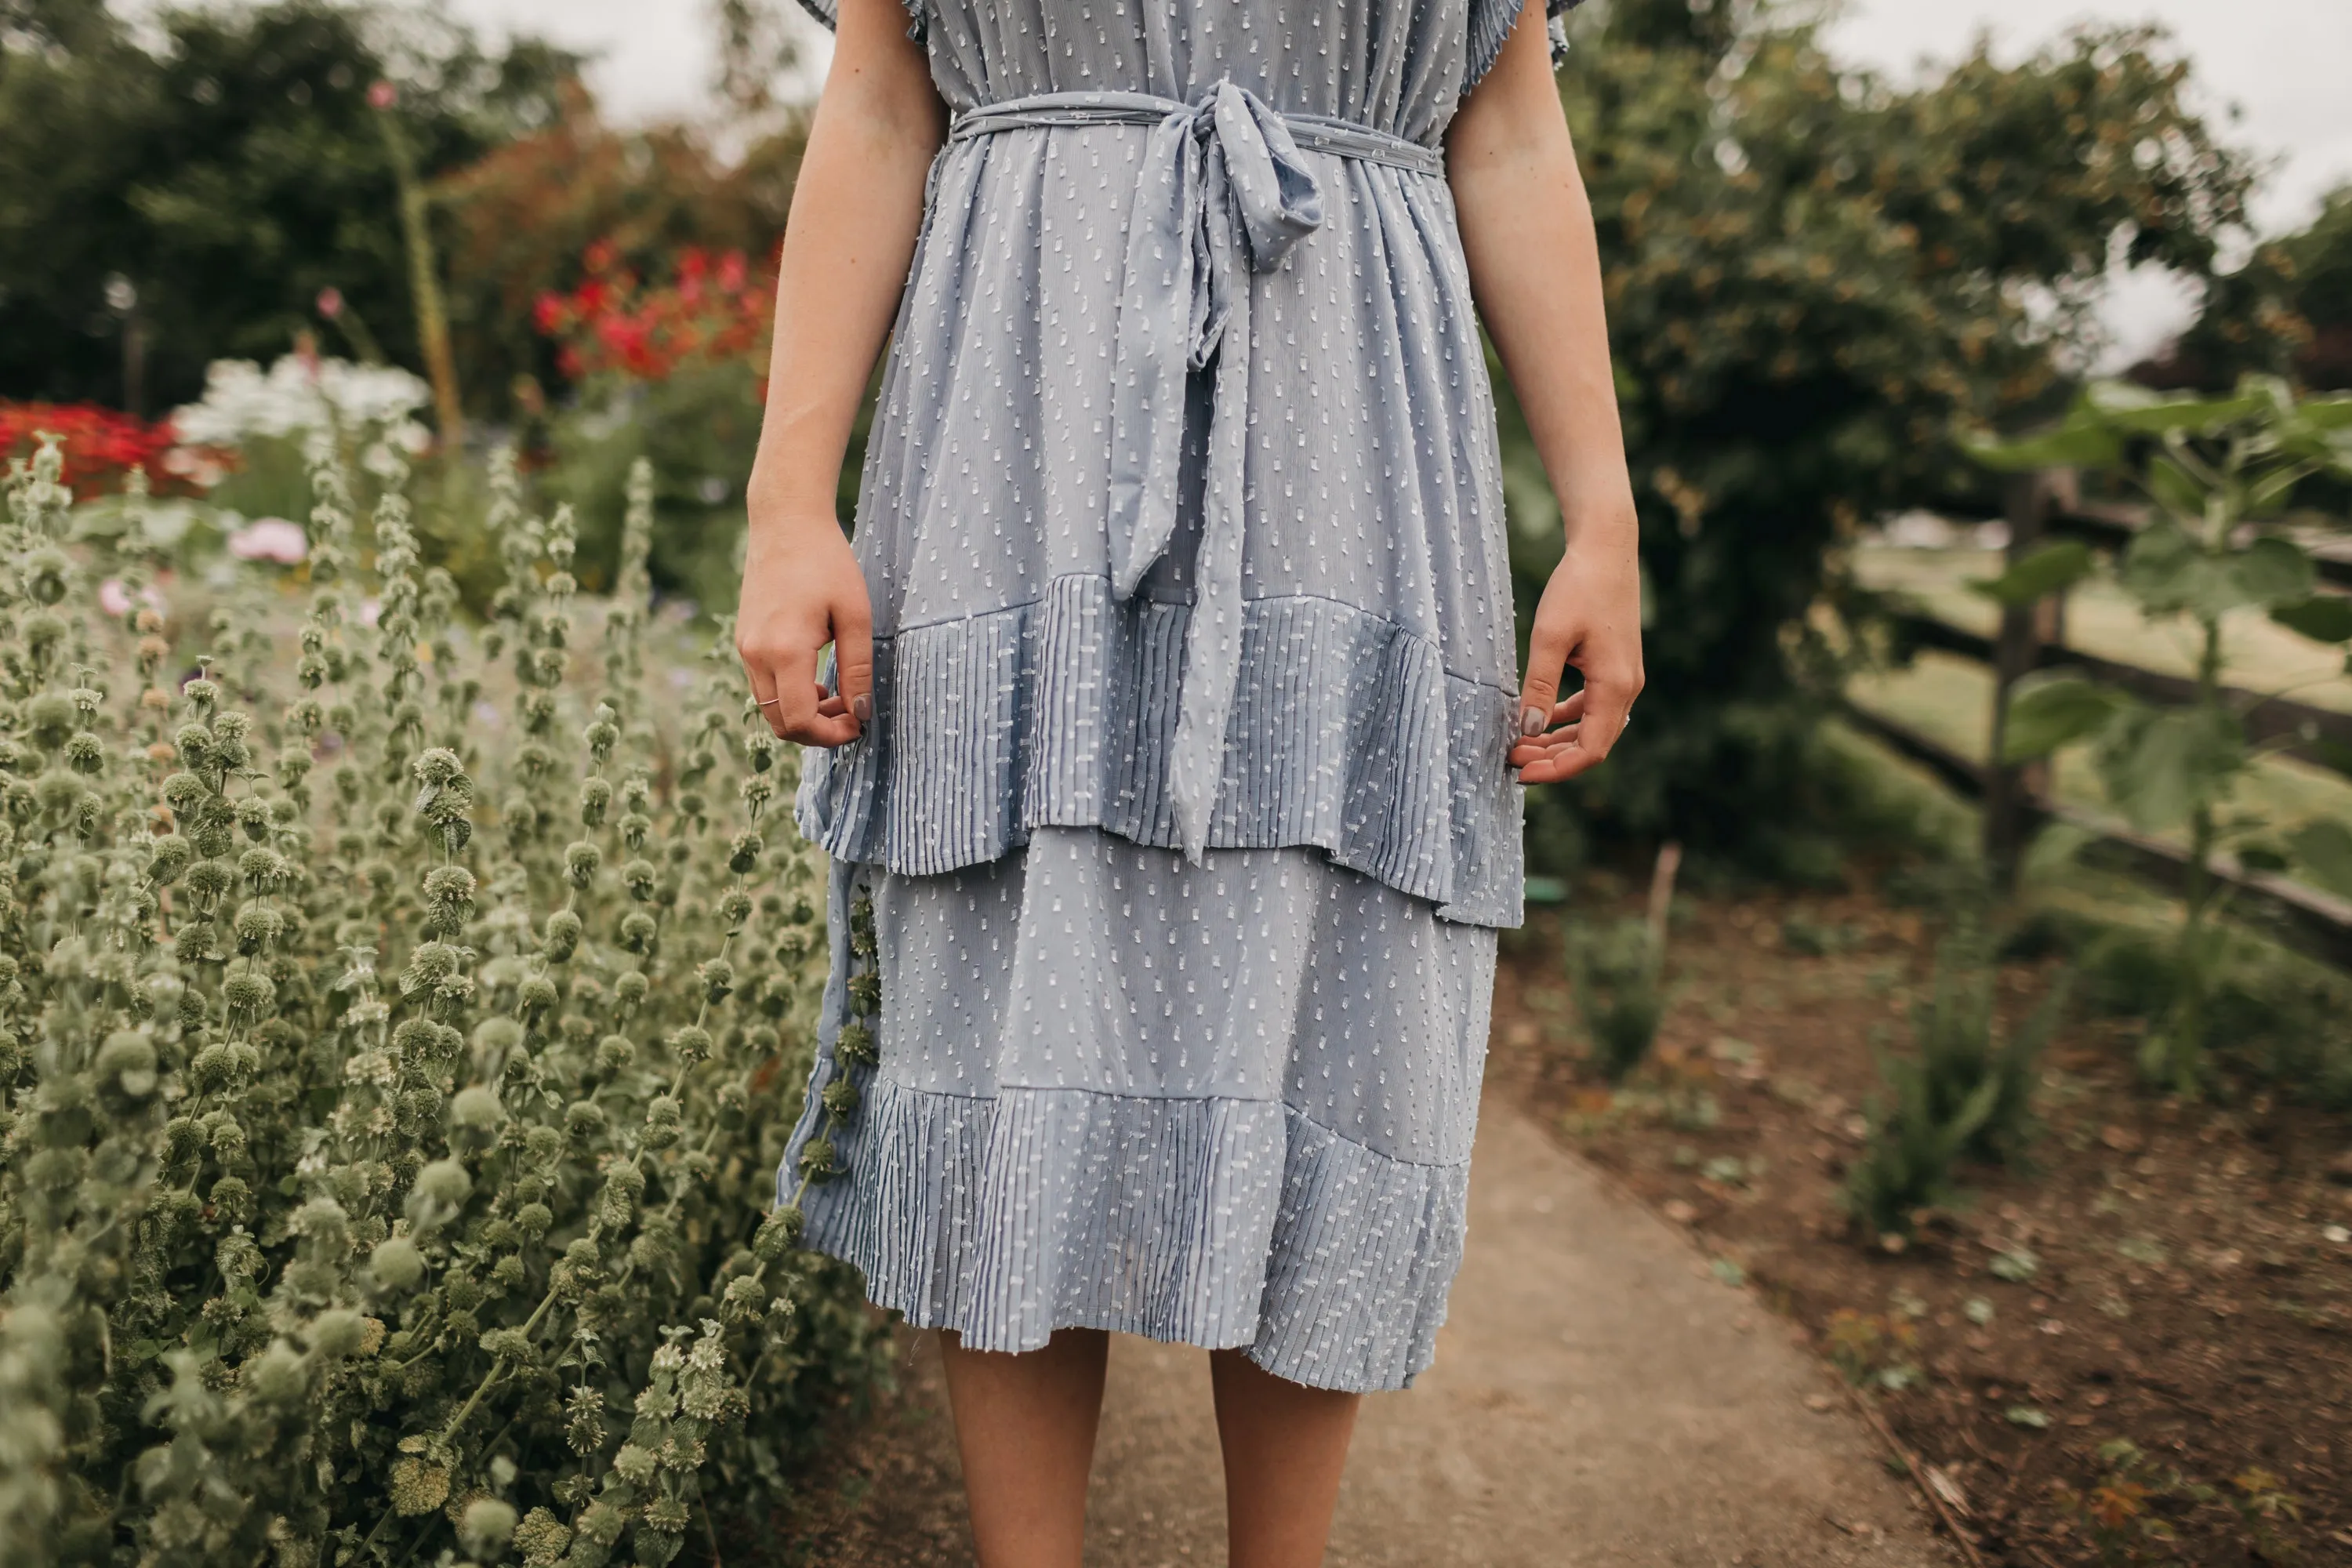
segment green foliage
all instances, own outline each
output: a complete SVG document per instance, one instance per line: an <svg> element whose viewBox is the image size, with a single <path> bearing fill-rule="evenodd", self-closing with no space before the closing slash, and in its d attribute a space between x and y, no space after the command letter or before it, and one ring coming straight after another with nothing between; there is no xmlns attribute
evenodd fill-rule
<svg viewBox="0 0 2352 1568"><path fill-rule="evenodd" d="M330 285L396 360L420 365L388 153L366 94L379 79L398 80L401 131L428 174L457 166L554 114L556 89L576 73L576 58L525 37L494 56L446 18L393 16L327 0L291 0L249 8L164 9L153 16L154 47L100 7L50 2L24 7L36 26L0 18L0 394L125 403L124 319L107 300L107 280L117 274L135 289L150 408L188 400L201 390L205 364L217 358L276 359Z"/></svg>
<svg viewBox="0 0 2352 1568"><path fill-rule="evenodd" d="M714 607L731 604L740 574L740 552L745 526L745 497L761 416L759 374L748 361L688 366L658 382L625 382L604 376L588 389L582 405L554 421L552 447L558 460L541 480L549 494L571 502L579 511L584 570L601 574L616 554L622 522L618 483L634 464L646 462L668 479L657 483L654 502L657 522L649 564L657 584Z"/></svg>
<svg viewBox="0 0 2352 1568"><path fill-rule="evenodd" d="M1871 1108L1866 1145L1848 1173L1844 1197L1849 1209L1874 1236L1909 1235L1917 1211L1946 1203L1953 1194L1953 1169L1963 1161L2013 1163L2021 1158L2036 1130L2033 1100L2044 1049L2063 1012L2070 982L2062 977L2026 1022L2004 1036L1995 1020L1996 971L1983 933L1963 927L1939 943L1932 992L1913 1009L1915 1052L1906 1056L1882 1055L1879 1065L1888 1098Z"/></svg>
<svg viewBox="0 0 2352 1568"><path fill-rule="evenodd" d="M2001 754L2011 763L2084 742L2109 798L2137 828L2155 832L2187 826L2191 859L2172 1005L2145 1038L2140 1064L2147 1079L2189 1094L2200 1087L2213 944L2206 934L2227 898L2210 864L2225 848L2263 869L2299 868L2320 884L2352 890L2352 835L2323 823L2278 838L2261 816L2234 806L2236 786L2261 756L2227 690L2222 618L2250 607L2316 641L2352 642L2352 614L2316 595L2317 569L2303 543L2279 527L2299 486L2318 476L2352 476L2352 397L2302 399L2278 379L2251 377L2228 395L2163 395L2113 382L2086 387L2054 429L2011 441L1972 437L1968 449L1986 466L2012 470L2040 467L2058 448L2091 457L2152 502L2151 515L2114 563L2114 580L2150 620L2186 621L2199 650L2194 700L2170 709L2075 676L2054 675L2021 685L2004 718ZM2027 604L2084 574L2073 556L2053 570L2047 551L2019 563L1994 590L2009 604Z"/></svg>
<svg viewBox="0 0 2352 1568"><path fill-rule="evenodd" d="M2005 607L2028 605L2067 587L2090 574L2096 564L2091 550L2080 541L2065 540L2041 548L2007 569L1998 578L1972 581L1969 586Z"/></svg>
<svg viewBox="0 0 2352 1568"><path fill-rule="evenodd" d="M826 1412L877 1369L880 1342L848 1272L792 1250L797 1215L767 1210L824 960L812 854L761 837L794 766L748 706L721 642L699 680L653 656L645 607L649 477L638 475L616 596L601 607L579 599L570 516L527 516L510 460L493 471L488 524L509 576L478 636L454 623L455 584L420 565L406 499L392 484L362 530L332 453L320 449L306 593L245 595L191 647L151 608L113 620L93 607L100 573L142 584L157 561L135 524L101 547L70 545L54 450L11 473L0 560L0 1529L11 1563L379 1564L512 1556L534 1564L671 1562L695 1513L779 1497Z"/></svg>
<svg viewBox="0 0 2352 1568"><path fill-rule="evenodd" d="M2210 1041L2231 1069L2303 1103L2336 1110L2352 1109L2352 982L2336 970L2267 942L2233 922L2207 928L2207 953L2200 969ZM2099 879L2063 902L2047 887L2011 946L2066 952L2079 978L2075 991L2085 1006L2110 1016L2161 1021L2176 1006L2184 979L2178 959L2178 921L2168 906L2132 884ZM2095 876L2085 868L2066 868L2076 879ZM2129 900L2146 910L2142 918L2129 918Z"/></svg>
<svg viewBox="0 0 2352 1568"><path fill-rule="evenodd" d="M1869 607L1843 578L1838 546L1863 518L1979 488L1945 435L1955 416L1990 417L2052 396L2072 324L2121 236L2137 258L2201 273L2221 231L2240 218L2250 170L2188 106L2183 68L2146 31L2086 32L2014 67L1975 53L1937 81L1905 91L1835 63L1795 8L1685 0L1620 0L1586 25L1561 82L1597 220L1650 605L1643 714L1604 770L1561 786L1600 840L1681 836L1701 852L1771 855L1807 806L1808 735L1824 714L1840 660L1808 618L1825 595L1855 614ZM1505 485L1523 615L1558 557L1556 509L1522 419L1504 395ZM2065 303L2056 330L2025 309L2034 296Z"/></svg>
<svg viewBox="0 0 2352 1568"><path fill-rule="evenodd" d="M1882 1059L1882 1073L1893 1098L1874 1109L1866 1145L1848 1173L1843 1197L1850 1213L1875 1237L1909 1236L1920 1211L1948 1203L1954 1192L1952 1171L1963 1150L1990 1118L2000 1086L1991 1079L1979 1083L1958 1111L1939 1120L1927 1071L1916 1059L1889 1057Z"/></svg>
<svg viewBox="0 0 2352 1568"><path fill-rule="evenodd" d="M1573 999L1589 1037L1593 1063L1609 1081L1622 1082L1648 1059L1666 1008L1663 943L1654 923L1635 917L1608 922L1571 921L1567 934L1566 953Z"/></svg>
<svg viewBox="0 0 2352 1568"><path fill-rule="evenodd" d="M2019 1163L2039 1129L2032 1104L2047 1045L2063 1018L2072 984L2071 974L2061 974L2032 1014L2015 1029L2003 1032L1995 1016L1997 971L1989 940L1971 928L1948 935L1939 946L1932 993L1914 1005L1912 1022L1930 1122L1947 1127L1962 1121L1984 1084L1997 1086L1988 1110L1958 1149L1959 1158L1992 1163Z"/></svg>

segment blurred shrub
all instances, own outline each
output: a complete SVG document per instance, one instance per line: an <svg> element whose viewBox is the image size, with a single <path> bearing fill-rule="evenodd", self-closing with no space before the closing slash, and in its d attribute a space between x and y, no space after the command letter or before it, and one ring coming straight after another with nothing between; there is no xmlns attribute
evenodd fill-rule
<svg viewBox="0 0 2352 1568"><path fill-rule="evenodd" d="M539 477L547 495L574 505L581 516L583 574L603 581L614 568L621 532L622 509L612 499L614 483L639 459L652 459L662 476L653 501L657 519L651 562L655 581L665 592L686 595L711 612L732 612L746 519L744 494L756 448L761 412L757 379L749 363L697 365L656 383L607 382L584 389L580 405L559 416L551 426L552 466Z"/></svg>
<svg viewBox="0 0 2352 1568"><path fill-rule="evenodd" d="M1611 1083L1621 1083L1648 1060L1670 1002L1665 970L1675 887L1683 859L1682 846L1673 840L1661 847L1653 868L1645 917L1601 922L1572 918L1566 929L1566 955L1572 998L1591 1042L1593 1064Z"/></svg>
<svg viewBox="0 0 2352 1568"><path fill-rule="evenodd" d="M1586 1030L1595 1068L1611 1083L1622 1082L1649 1058L1666 1006L1663 951L1648 921L1633 916L1608 921L1570 921L1566 936L1566 960L1575 1006Z"/></svg>
<svg viewBox="0 0 2352 1568"><path fill-rule="evenodd" d="M551 420L550 444L555 462L542 482L550 493L570 502L582 517L583 574L608 570L620 537L619 479L639 459L671 478L654 497L657 521L652 565L656 583L713 606L731 605L745 521L745 494L761 422L773 289L772 270L753 268L740 251L713 256L690 247L669 258L660 280L647 281L608 242L598 242L583 259L584 279L570 292L543 294L533 308L537 326L555 344L562 369L579 384L575 404ZM856 467L845 464L844 486L855 486Z"/></svg>
<svg viewBox="0 0 2352 1568"><path fill-rule="evenodd" d="M273 358L286 350L322 289L331 288L398 362L418 363L387 148L366 100L372 83L398 80L401 131L428 174L454 169L554 116L557 86L576 75L577 58L525 36L494 54L443 13L293 0L245 7L163 7L131 24L100 5L58 0L10 12L0 36L0 395L162 406L195 397L212 361ZM126 385L126 336L137 332L144 390Z"/></svg>
<svg viewBox="0 0 2352 1568"><path fill-rule="evenodd" d="M509 407L515 376L529 373L549 386L575 380L537 318L540 302L622 272L668 279L691 254L771 258L780 238L804 138L800 121L791 118L756 137L739 160L723 161L697 132L675 126L625 132L605 125L576 82L564 89L560 119L443 176L436 184L436 205L446 218L450 309L469 403L502 411ZM755 266L753 284L772 281Z"/></svg>
<svg viewBox="0 0 2352 1568"><path fill-rule="evenodd" d="M794 840L765 841L795 763L747 708L723 647L700 680L661 658L644 611L649 484L639 480L614 597L602 607L577 597L569 516L526 517L510 464L495 470L486 526L509 573L478 639L454 624L455 584L422 565L396 474L373 513L373 571L362 577L350 488L328 446L316 467L306 593L228 603L194 641L140 600L156 553L138 526L74 547L55 452L12 470L0 549L0 1532L8 1563L389 1564L520 1557L529 1563L668 1563L712 1504L755 1510L787 1489L824 1414L877 1371L881 1342L848 1272L793 1250L790 1218L766 1219L825 952L813 857ZM119 611L93 606L101 573L130 586Z"/></svg>
<svg viewBox="0 0 2352 1568"><path fill-rule="evenodd" d="M1990 416L2054 396L2079 312L2120 239L2133 259L2209 272L2220 234L2240 219L2250 171L2188 107L2185 71L2145 30L2088 31L2012 68L1979 50L1936 81L1905 91L1836 64L1797 9L1717 0L1619 0L1582 30L1561 81L1596 214L1650 601L1644 718L1601 771L1548 791L1563 795L1603 840L1681 836L1696 850L1806 860L1802 845L1768 843L1807 817L1808 739L1839 666L1811 613L1822 600L1868 609L1844 580L1837 550L1859 522L1898 505L1971 497L1979 487L1946 436L1959 413ZM1506 484L1523 615L1558 556L1555 506L1520 417L1505 393Z"/></svg>
<svg viewBox="0 0 2352 1568"><path fill-rule="evenodd" d="M2229 389L2247 372L2284 374L2313 388L2352 389L2352 184L2330 194L2307 228L2258 245L2242 268L2211 281L2198 318L2165 355L2133 369L2133 378L2159 388Z"/></svg>

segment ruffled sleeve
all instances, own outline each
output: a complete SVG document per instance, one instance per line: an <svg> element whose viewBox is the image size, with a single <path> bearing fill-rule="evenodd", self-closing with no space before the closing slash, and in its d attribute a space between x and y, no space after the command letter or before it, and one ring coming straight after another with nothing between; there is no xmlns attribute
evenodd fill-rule
<svg viewBox="0 0 2352 1568"><path fill-rule="evenodd" d="M1481 80L1499 55L1501 47L1518 20L1527 0L1471 0L1469 29L1469 65L1463 89L1465 94ZM1562 63L1569 48L1564 16L1582 0L1544 0L1552 61L1556 68ZM803 0L808 4L818 4L821 0Z"/></svg>
<svg viewBox="0 0 2352 1568"><path fill-rule="evenodd" d="M803 6L830 31L835 27L837 17L837 0L800 0ZM926 0L901 0L911 17L907 37L919 42L924 39L926 19ZM1575 4L1578 0L1568 0L1568 4Z"/></svg>

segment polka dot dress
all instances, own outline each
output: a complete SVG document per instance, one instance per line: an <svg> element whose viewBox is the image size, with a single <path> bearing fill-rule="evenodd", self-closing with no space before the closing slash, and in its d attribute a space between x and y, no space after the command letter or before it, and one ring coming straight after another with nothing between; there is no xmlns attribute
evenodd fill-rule
<svg viewBox="0 0 2352 1568"><path fill-rule="evenodd" d="M876 718L856 744L805 753L797 821L832 857L833 962L808 1102L779 1176L789 1201L812 1141L828 1135L836 1175L805 1192L806 1244L858 1266L874 1301L988 1351L1036 1349L1056 1327L1094 1326L1248 1353L1276 1375L1329 1389L1398 1389L1428 1364L1458 1258L1498 929L1520 921L1520 789L1504 761L1515 731L1517 672L1494 410L1441 150L1444 127L1517 19L1520 0L909 0L952 131L933 164L863 475L855 540L876 615ZM827 1132L824 1091L846 1078L857 1094Z"/></svg>

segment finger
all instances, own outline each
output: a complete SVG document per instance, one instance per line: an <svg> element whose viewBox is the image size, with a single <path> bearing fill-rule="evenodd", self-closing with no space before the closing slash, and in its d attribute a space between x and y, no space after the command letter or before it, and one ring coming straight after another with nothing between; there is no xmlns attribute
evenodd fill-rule
<svg viewBox="0 0 2352 1568"><path fill-rule="evenodd" d="M751 693L761 719L780 740L784 737L776 713L774 676L765 658L751 651L738 650L744 667Z"/></svg>
<svg viewBox="0 0 2352 1568"><path fill-rule="evenodd" d="M1595 760L1607 755L1624 729L1630 709L1642 683L1638 675L1603 670L1588 672L1584 689L1587 698L1582 720L1580 724L1579 746L1597 753Z"/></svg>
<svg viewBox="0 0 2352 1568"><path fill-rule="evenodd" d="M824 747L841 746L856 738L857 727L846 715L826 716L820 711L821 691L814 679L816 649L795 647L786 649L774 659L773 676L778 702L771 711L776 715L780 732L785 739Z"/></svg>
<svg viewBox="0 0 2352 1568"><path fill-rule="evenodd" d="M1590 677L1585 689L1590 695L1580 721L1561 730L1528 740L1511 752L1510 763L1518 768L1521 784L1551 783L1575 777L1606 759L1625 727L1633 697L1641 689L1641 677L1603 674Z"/></svg>
<svg viewBox="0 0 2352 1568"><path fill-rule="evenodd" d="M1538 734L1549 726L1559 705L1559 690L1573 639L1557 617L1546 616L1540 606L1530 636L1528 664L1519 701L1518 731L1521 735Z"/></svg>
<svg viewBox="0 0 2352 1568"><path fill-rule="evenodd" d="M1525 738L1513 747L1507 759L1510 765L1517 767L1550 758L1563 750L1573 748L1577 742L1578 735L1576 728L1572 726L1566 729L1550 731L1542 735Z"/></svg>
<svg viewBox="0 0 2352 1568"><path fill-rule="evenodd" d="M859 731L873 717L873 657L870 606L861 579L854 595L845 595L832 606L831 618L834 632L839 696L845 701L851 721Z"/></svg>

